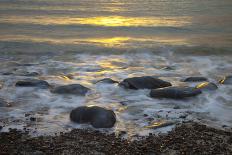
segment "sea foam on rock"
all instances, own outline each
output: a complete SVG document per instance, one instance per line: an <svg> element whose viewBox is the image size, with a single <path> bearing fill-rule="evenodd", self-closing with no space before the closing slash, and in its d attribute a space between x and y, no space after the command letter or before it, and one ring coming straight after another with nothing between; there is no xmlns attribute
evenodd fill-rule
<svg viewBox="0 0 232 155"><path fill-rule="evenodd" d="M50 86L48 82L42 80L34 79L26 79L18 81L17 81L15 85L15 86L20 87L35 87L44 88L48 88Z"/></svg>
<svg viewBox="0 0 232 155"><path fill-rule="evenodd" d="M197 96L197 95L201 94L201 90L199 89L198 89L191 87L167 87L165 88L155 89L151 90L150 95L151 97L156 98L164 98L179 99L183 99L189 97Z"/></svg>
<svg viewBox="0 0 232 155"><path fill-rule="evenodd" d="M228 75L230 76L225 76L224 78L219 81L219 83L224 84L232 84L232 75Z"/></svg>
<svg viewBox="0 0 232 155"><path fill-rule="evenodd" d="M171 83L166 81L164 81L160 79L149 76L144 76L142 77L134 77L125 79L121 82L118 84L121 86L128 89L154 89L166 87L171 86Z"/></svg>
<svg viewBox="0 0 232 155"><path fill-rule="evenodd" d="M64 94L79 95L84 96L90 89L79 84L72 84L68 85L60 86L54 88L54 89L51 90L52 93L60 94Z"/></svg>
<svg viewBox="0 0 232 155"><path fill-rule="evenodd" d="M90 107L86 106L82 106L72 110L70 114L70 117L71 121L82 124L83 123L88 123L92 125L93 127L98 128L112 128L114 125L116 121L116 117L115 113L111 110L108 110L108 109L96 106L92 106Z"/></svg>

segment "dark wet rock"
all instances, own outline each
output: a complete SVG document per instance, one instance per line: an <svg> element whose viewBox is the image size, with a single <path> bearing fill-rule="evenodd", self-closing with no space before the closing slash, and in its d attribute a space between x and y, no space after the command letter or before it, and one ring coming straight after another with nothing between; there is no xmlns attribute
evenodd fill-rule
<svg viewBox="0 0 232 155"><path fill-rule="evenodd" d="M41 75L37 72L27 72L24 74L21 75L23 76L37 76Z"/></svg>
<svg viewBox="0 0 232 155"><path fill-rule="evenodd" d="M119 137L121 137L127 134L127 132L125 131L121 131L118 133Z"/></svg>
<svg viewBox="0 0 232 155"><path fill-rule="evenodd" d="M9 72L6 72L2 73L2 75L12 75L14 73Z"/></svg>
<svg viewBox="0 0 232 155"><path fill-rule="evenodd" d="M141 77L136 77L124 79L123 81L119 83L119 85L125 88L132 89L154 89L166 87L171 86L171 83L169 82L164 81L160 79L149 76L145 76Z"/></svg>
<svg viewBox="0 0 232 155"><path fill-rule="evenodd" d="M2 98L0 98L0 107L10 107L12 103L12 102L6 100Z"/></svg>
<svg viewBox="0 0 232 155"><path fill-rule="evenodd" d="M181 109L181 107L177 105L172 108L174 109Z"/></svg>
<svg viewBox="0 0 232 155"><path fill-rule="evenodd" d="M169 71L174 70L175 70L175 67L173 66L168 66L164 67L161 69Z"/></svg>
<svg viewBox="0 0 232 155"><path fill-rule="evenodd" d="M211 91L219 89L217 88L219 87L215 84L211 82L205 82L198 84L196 87L196 88L201 90L204 91Z"/></svg>
<svg viewBox="0 0 232 155"><path fill-rule="evenodd" d="M201 94L201 90L199 89L194 88L190 87L169 87L165 88L155 89L151 90L150 95L151 97L156 98L166 98L177 99L181 99L189 97L197 96L197 95Z"/></svg>
<svg viewBox="0 0 232 155"><path fill-rule="evenodd" d="M30 121L36 121L36 118L34 117L30 117Z"/></svg>
<svg viewBox="0 0 232 155"><path fill-rule="evenodd" d="M45 81L36 79L24 79L26 80L17 81L16 84L17 87L36 87L43 88L47 88L49 87L49 83Z"/></svg>
<svg viewBox="0 0 232 155"><path fill-rule="evenodd" d="M146 117L149 115L147 114L142 115L145 117Z"/></svg>
<svg viewBox="0 0 232 155"><path fill-rule="evenodd" d="M0 131L1 131L3 127L1 125L0 127Z"/></svg>
<svg viewBox="0 0 232 155"><path fill-rule="evenodd" d="M19 73L15 72L17 73L13 72L4 72L6 73L2 73L2 75L6 75L6 76L10 75L21 76L29 76L27 77L33 76L37 76L41 75L37 72L25 72Z"/></svg>
<svg viewBox="0 0 232 155"><path fill-rule="evenodd" d="M184 115L180 115L179 118L183 119L187 118L188 114L182 114Z"/></svg>
<svg viewBox="0 0 232 155"><path fill-rule="evenodd" d="M79 107L71 111L70 116L71 121L78 123L90 123L93 127L98 128L112 128L114 125L116 121L116 117L115 113L111 110L106 109L101 107L93 106L92 107L82 106L83 107Z"/></svg>
<svg viewBox="0 0 232 155"><path fill-rule="evenodd" d="M110 78L106 78L102 79L96 82L97 83L102 82L100 83L105 83L109 84L120 83L117 81L113 80Z"/></svg>
<svg viewBox="0 0 232 155"><path fill-rule="evenodd" d="M208 79L204 77L188 77L182 80L184 82L197 82L208 81Z"/></svg>
<svg viewBox="0 0 232 155"><path fill-rule="evenodd" d="M230 76L226 76L218 82L221 84L232 84L232 75L228 75Z"/></svg>
<svg viewBox="0 0 232 155"><path fill-rule="evenodd" d="M26 117L27 117L31 115L30 113L26 113L25 116Z"/></svg>
<svg viewBox="0 0 232 155"><path fill-rule="evenodd" d="M71 84L69 85L59 86L54 88L54 89L51 90L52 93L63 94L67 94L78 95L82 95L84 96L90 89L79 84Z"/></svg>

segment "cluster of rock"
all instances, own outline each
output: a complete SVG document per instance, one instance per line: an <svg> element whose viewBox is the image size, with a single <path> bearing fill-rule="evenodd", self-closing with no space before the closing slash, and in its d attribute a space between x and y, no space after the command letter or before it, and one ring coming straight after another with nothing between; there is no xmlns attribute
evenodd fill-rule
<svg viewBox="0 0 232 155"><path fill-rule="evenodd" d="M128 89L132 89L136 90L141 89L150 89L150 97L159 99L163 98L172 99L182 99L196 96L200 94L204 91L212 91L217 89L219 87L215 83L209 82L207 78L203 77L189 77L181 81L186 82L204 82L199 84L195 87L178 87L174 86L169 82L150 76L144 76L142 77L134 77L125 79L120 82L107 78L103 79L97 82L102 82L110 84L118 83L119 86ZM101 107L94 106L90 107L86 106L82 106L76 108L71 111L70 116L71 121L78 123L87 123L91 125L96 128L109 128L113 127L116 121L116 116L114 112L105 108ZM51 93L62 94L79 95L84 96L91 90L86 87L79 84L72 84L61 86L52 86L47 82L43 80L35 79L27 79L21 80L16 82L15 87L35 87L45 89L50 89ZM227 76L218 82L221 84L232 84L232 76ZM0 105L4 105L8 103L0 98Z"/></svg>

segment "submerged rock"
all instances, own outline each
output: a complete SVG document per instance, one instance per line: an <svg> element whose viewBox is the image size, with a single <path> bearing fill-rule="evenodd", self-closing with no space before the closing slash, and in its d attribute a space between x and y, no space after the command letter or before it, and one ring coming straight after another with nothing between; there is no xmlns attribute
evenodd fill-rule
<svg viewBox="0 0 232 155"><path fill-rule="evenodd" d="M78 123L90 123L93 127L98 128L109 128L113 127L116 121L116 117L115 113L111 110L106 109L101 107L94 106L90 107L85 106L81 106L71 111L70 116L71 121Z"/></svg>
<svg viewBox="0 0 232 155"><path fill-rule="evenodd" d="M24 79L26 80L17 81L15 85L15 86L20 87L36 87L43 88L47 88L49 87L49 83L45 81L36 79Z"/></svg>
<svg viewBox="0 0 232 155"><path fill-rule="evenodd" d="M224 78L219 81L219 83L224 84L232 84L232 75L228 75L230 76L225 76Z"/></svg>
<svg viewBox="0 0 232 155"><path fill-rule="evenodd" d="M6 76L10 75L21 76L29 76L27 77L33 76L37 76L41 75L37 72L20 72L22 73L14 72L6 72L1 75L8 75Z"/></svg>
<svg viewBox="0 0 232 155"><path fill-rule="evenodd" d="M12 102L6 100L2 98L0 98L0 107L10 107Z"/></svg>
<svg viewBox="0 0 232 155"><path fill-rule="evenodd" d="M51 92L59 94L65 94L80 95L85 95L90 89L79 84L72 84L68 85L60 86L54 88Z"/></svg>
<svg viewBox="0 0 232 155"><path fill-rule="evenodd" d="M101 82L104 83L110 84L119 83L118 81L113 80L110 78L105 78L103 79L102 79L96 82L97 83Z"/></svg>
<svg viewBox="0 0 232 155"><path fill-rule="evenodd" d="M197 82L208 81L208 79L204 77L188 77L182 80L184 82Z"/></svg>
<svg viewBox="0 0 232 155"><path fill-rule="evenodd" d="M211 82L205 82L198 84L196 87L196 88L201 90L204 91L211 91L219 89L217 88L219 87L215 84Z"/></svg>
<svg viewBox="0 0 232 155"><path fill-rule="evenodd" d="M171 83L169 82L164 81L160 79L151 77L152 76L145 76L141 77L135 77L124 79L121 83L120 81L119 85L125 87L123 88L134 89L154 89L166 87L171 86Z"/></svg>
<svg viewBox="0 0 232 155"><path fill-rule="evenodd" d="M201 94L201 90L199 89L198 89L191 87L169 87L165 88L155 89L151 90L150 95L151 97L156 98L166 98L177 99L181 99L189 97L197 96L197 95Z"/></svg>

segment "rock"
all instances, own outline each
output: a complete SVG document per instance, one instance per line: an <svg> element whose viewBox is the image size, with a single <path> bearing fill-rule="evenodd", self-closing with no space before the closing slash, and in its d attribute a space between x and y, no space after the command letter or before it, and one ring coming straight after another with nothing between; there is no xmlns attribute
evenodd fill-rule
<svg viewBox="0 0 232 155"><path fill-rule="evenodd" d="M19 73L15 72L17 73L13 72L6 72L2 74L4 75L8 75L6 76L10 75L21 76L29 76L27 77L34 76L39 76L40 74L36 72L21 72Z"/></svg>
<svg viewBox="0 0 232 155"><path fill-rule="evenodd" d="M164 121L153 122L149 125L144 127L147 127L145 128L156 129L166 127L172 125L176 124L175 123L175 122L166 121L162 120Z"/></svg>
<svg viewBox="0 0 232 155"><path fill-rule="evenodd" d="M34 117L30 117L30 121L36 121L36 118Z"/></svg>
<svg viewBox="0 0 232 155"><path fill-rule="evenodd" d="M208 81L208 79L204 77L188 77L182 80L184 82L197 82Z"/></svg>
<svg viewBox="0 0 232 155"><path fill-rule="evenodd" d="M0 107L10 107L11 106L11 102L8 101L2 98L0 98Z"/></svg>
<svg viewBox="0 0 232 155"><path fill-rule="evenodd" d="M3 127L1 125L0 127L0 131L1 131Z"/></svg>
<svg viewBox="0 0 232 155"><path fill-rule="evenodd" d="M226 76L218 82L221 84L232 84L232 75L228 75L230 76Z"/></svg>
<svg viewBox="0 0 232 155"><path fill-rule="evenodd" d="M166 98L177 99L181 99L189 97L197 96L197 95L201 94L201 90L199 89L194 88L190 87L169 87L165 88L155 89L151 90L150 95L151 97L156 98Z"/></svg>
<svg viewBox="0 0 232 155"><path fill-rule="evenodd" d="M199 84L195 87L195 88L199 89L203 91L211 91L219 89L217 88L219 87L215 84L211 82L204 82Z"/></svg>
<svg viewBox="0 0 232 155"><path fill-rule="evenodd" d="M167 82L157 78L154 78L150 76L144 76L142 77L136 77L124 79L123 81L119 83L119 85L125 87L123 88L134 89L154 89L166 87L171 86L171 83Z"/></svg>
<svg viewBox="0 0 232 155"><path fill-rule="evenodd" d="M52 93L63 94L69 94L76 95L80 95L84 96L90 89L79 84L71 84L69 85L60 86L53 88L55 89L51 90Z"/></svg>
<svg viewBox="0 0 232 155"><path fill-rule="evenodd" d="M118 81L113 80L110 78L105 78L103 79L102 79L96 82L97 83L101 82L104 83L110 84L119 83Z"/></svg>
<svg viewBox="0 0 232 155"><path fill-rule="evenodd" d="M98 128L109 128L113 127L116 121L116 117L115 113L111 110L106 109L101 107L95 106L88 107L86 106L81 106L71 111L70 116L71 121L78 123L90 123L93 127Z"/></svg>
<svg viewBox="0 0 232 155"><path fill-rule="evenodd" d="M181 107L177 105L172 108L174 109L181 109Z"/></svg>
<svg viewBox="0 0 232 155"><path fill-rule="evenodd" d="M49 83L45 81L36 79L24 79L26 80L17 81L16 84L17 87L36 87L43 88L47 88L49 87Z"/></svg>
<svg viewBox="0 0 232 155"><path fill-rule="evenodd" d="M23 76L39 76L40 74L36 72L27 72L23 74L21 75Z"/></svg>

